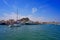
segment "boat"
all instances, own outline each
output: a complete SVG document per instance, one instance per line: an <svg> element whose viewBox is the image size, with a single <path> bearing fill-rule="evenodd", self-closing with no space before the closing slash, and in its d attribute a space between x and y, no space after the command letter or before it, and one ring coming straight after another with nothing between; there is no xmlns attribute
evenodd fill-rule
<svg viewBox="0 0 60 40"><path fill-rule="evenodd" d="M37 25L39 24L33 23L25 23L25 25Z"/></svg>
<svg viewBox="0 0 60 40"><path fill-rule="evenodd" d="M17 18L16 23L12 24L11 24L7 27L20 27L21 25L21 23L17 21L18 19L18 8L17 10Z"/></svg>
<svg viewBox="0 0 60 40"><path fill-rule="evenodd" d="M11 25L7 26L9 27L20 27L22 25L18 24L13 24Z"/></svg>
<svg viewBox="0 0 60 40"><path fill-rule="evenodd" d="M24 24L26 25L39 25L31 21L29 21Z"/></svg>

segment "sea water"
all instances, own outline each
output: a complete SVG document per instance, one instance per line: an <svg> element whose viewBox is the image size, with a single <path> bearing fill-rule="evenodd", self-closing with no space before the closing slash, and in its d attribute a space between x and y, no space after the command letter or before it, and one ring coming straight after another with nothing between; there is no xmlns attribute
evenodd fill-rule
<svg viewBox="0 0 60 40"><path fill-rule="evenodd" d="M40 25L22 25L19 27L9 27L5 25L0 25L0 40L60 40L60 25L47 24L44 24Z"/></svg>

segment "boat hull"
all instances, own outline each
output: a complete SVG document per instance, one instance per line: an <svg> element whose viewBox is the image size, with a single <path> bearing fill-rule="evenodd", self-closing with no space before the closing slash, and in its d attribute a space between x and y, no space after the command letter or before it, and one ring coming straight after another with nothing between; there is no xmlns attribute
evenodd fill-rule
<svg viewBox="0 0 60 40"><path fill-rule="evenodd" d="M9 27L20 27L22 25L18 24L12 24L14 25L9 25Z"/></svg>

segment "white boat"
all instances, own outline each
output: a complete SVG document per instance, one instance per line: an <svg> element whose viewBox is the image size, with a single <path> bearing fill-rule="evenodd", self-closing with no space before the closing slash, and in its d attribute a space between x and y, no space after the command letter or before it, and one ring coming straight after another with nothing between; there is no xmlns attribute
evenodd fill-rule
<svg viewBox="0 0 60 40"><path fill-rule="evenodd" d="M20 27L22 25L20 24L13 24L11 25L7 26L9 27Z"/></svg>
<svg viewBox="0 0 60 40"><path fill-rule="evenodd" d="M7 27L20 27L21 25L21 23L17 21L18 20L18 8L17 10L17 20L16 20L17 22L18 23L11 24Z"/></svg>

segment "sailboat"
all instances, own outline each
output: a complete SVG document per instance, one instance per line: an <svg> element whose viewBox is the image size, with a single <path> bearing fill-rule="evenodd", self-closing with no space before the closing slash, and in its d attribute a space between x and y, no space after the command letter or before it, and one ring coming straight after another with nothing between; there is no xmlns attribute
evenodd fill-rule
<svg viewBox="0 0 60 40"><path fill-rule="evenodd" d="M17 18L16 23L8 25L10 26L8 27L20 27L21 25L21 23L17 21L18 19L18 8L17 10Z"/></svg>

